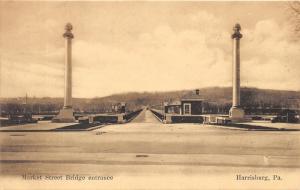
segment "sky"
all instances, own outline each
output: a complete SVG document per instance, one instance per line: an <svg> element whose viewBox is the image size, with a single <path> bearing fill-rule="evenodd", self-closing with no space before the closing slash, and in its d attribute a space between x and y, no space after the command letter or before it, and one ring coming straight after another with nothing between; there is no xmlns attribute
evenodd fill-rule
<svg viewBox="0 0 300 190"><path fill-rule="evenodd" d="M191 89L215 86L231 86L232 80L232 41L231 36L235 23L241 23L243 37L241 41L241 86L287 90L300 90L300 67L299 40L294 37L290 15L287 2L58 2L14 2L0 2L0 97L34 96L39 97L63 97L64 81L64 25L68 22L72 22L74 35L73 44L73 97L101 97L116 93L128 92L161 91Z"/></svg>

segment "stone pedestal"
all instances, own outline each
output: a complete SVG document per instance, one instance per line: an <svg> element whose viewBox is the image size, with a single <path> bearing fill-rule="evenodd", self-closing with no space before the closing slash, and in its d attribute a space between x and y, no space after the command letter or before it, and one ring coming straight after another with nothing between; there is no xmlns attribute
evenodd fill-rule
<svg viewBox="0 0 300 190"><path fill-rule="evenodd" d="M59 113L53 120L53 122L63 122L61 123L75 122L74 112L72 108L65 108L61 109Z"/></svg>
<svg viewBox="0 0 300 190"><path fill-rule="evenodd" d="M243 120L245 117L245 113L243 109L244 108L236 107L232 107L229 112L229 117L233 120L237 121L238 120Z"/></svg>

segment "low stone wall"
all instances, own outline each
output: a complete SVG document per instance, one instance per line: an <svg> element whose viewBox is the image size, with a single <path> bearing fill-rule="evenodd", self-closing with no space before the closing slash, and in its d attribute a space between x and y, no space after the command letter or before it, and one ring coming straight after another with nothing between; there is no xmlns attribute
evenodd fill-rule
<svg viewBox="0 0 300 190"><path fill-rule="evenodd" d="M81 124L85 124L98 123L104 124L111 123L117 123L120 121L118 120L123 120L123 116L115 115L101 114L97 114L95 115L91 115L78 118L78 122Z"/></svg>
<svg viewBox="0 0 300 190"><path fill-rule="evenodd" d="M123 123L131 121L134 118L143 110L141 109L138 110L124 114L125 113L119 114L110 115L108 114L99 114L91 115L79 118L79 123L85 124L92 123L104 123L102 124L109 123Z"/></svg>
<svg viewBox="0 0 300 190"><path fill-rule="evenodd" d="M166 123L203 123L203 116L201 115L188 115L170 114L163 114L162 111L153 109L151 109L151 111L161 122Z"/></svg>
<svg viewBox="0 0 300 190"><path fill-rule="evenodd" d="M37 123L38 121L34 119L30 120L25 120L19 119L21 120L0 120L0 127L3 127L15 125L22 125L32 123Z"/></svg>
<svg viewBox="0 0 300 190"><path fill-rule="evenodd" d="M173 123L203 123L203 117L201 116L195 115L197 116L172 116L171 118Z"/></svg>
<svg viewBox="0 0 300 190"><path fill-rule="evenodd" d="M178 115L170 114L166 114L165 118L164 123L203 123L203 116L201 115Z"/></svg>
<svg viewBox="0 0 300 190"><path fill-rule="evenodd" d="M212 124L220 125L226 125L230 123L231 123L231 119L228 116L224 115L210 114L212 115L204 115L203 118L204 119L203 123L208 124L214 125Z"/></svg>
<svg viewBox="0 0 300 190"><path fill-rule="evenodd" d="M92 122L107 123L118 123L118 115L95 115L97 116L93 116Z"/></svg>

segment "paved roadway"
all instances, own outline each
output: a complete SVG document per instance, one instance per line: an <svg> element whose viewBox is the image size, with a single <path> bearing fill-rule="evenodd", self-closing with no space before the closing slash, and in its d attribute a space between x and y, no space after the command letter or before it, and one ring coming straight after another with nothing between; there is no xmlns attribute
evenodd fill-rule
<svg viewBox="0 0 300 190"><path fill-rule="evenodd" d="M100 189L209 189L243 189L270 189L270 184L276 189L293 189L300 186L299 178L300 166L300 132L245 131L225 129L199 124L162 124L147 110L143 110L131 123L119 125L110 125L94 131L80 132L0 132L1 146L1 185L3 189L9 189L13 183L18 183L24 189L55 188L67 189L73 185L78 189L86 188L96 185ZM33 181L20 179L22 174L61 175L69 174L114 176L113 181L87 181L83 182L73 181ZM274 175L280 175L283 180L277 181L236 181L236 174L251 175L266 175L270 178Z"/></svg>
<svg viewBox="0 0 300 190"><path fill-rule="evenodd" d="M148 110L144 109L138 116L131 121L131 123L145 123L160 124L160 121ZM159 124L158 126L160 126Z"/></svg>

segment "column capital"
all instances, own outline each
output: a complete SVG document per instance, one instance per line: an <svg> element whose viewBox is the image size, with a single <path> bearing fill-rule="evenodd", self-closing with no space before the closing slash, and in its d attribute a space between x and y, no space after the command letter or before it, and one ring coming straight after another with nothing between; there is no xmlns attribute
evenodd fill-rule
<svg viewBox="0 0 300 190"><path fill-rule="evenodd" d="M233 28L234 33L233 33L231 37L233 38L231 39L237 38L235 39L239 39L243 37L243 36L240 32L241 28L240 24L236 23L238 24L235 24L235 26Z"/></svg>
<svg viewBox="0 0 300 190"><path fill-rule="evenodd" d="M71 23L67 23L65 26L65 33L63 35L64 39L65 38L71 39L75 37L74 36L72 32L71 32L73 28L72 24Z"/></svg>

